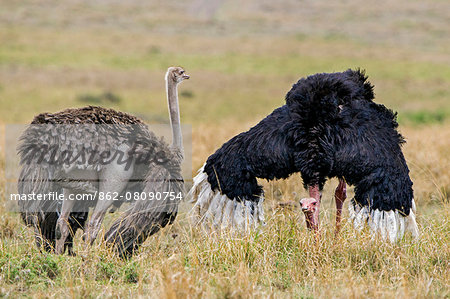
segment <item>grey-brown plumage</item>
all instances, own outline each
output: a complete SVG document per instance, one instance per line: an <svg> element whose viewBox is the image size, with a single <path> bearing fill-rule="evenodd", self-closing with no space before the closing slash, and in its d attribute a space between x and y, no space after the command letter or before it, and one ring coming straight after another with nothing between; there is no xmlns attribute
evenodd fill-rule
<svg viewBox="0 0 450 299"><path fill-rule="evenodd" d="M75 193L92 193L102 190L102 186L115 187L113 179L110 185L104 183L112 176L122 178L116 182L124 185L117 188L119 195L150 190L166 190L174 192L183 192L183 181L180 167L183 157L183 151L180 127L176 85L188 77L180 67L171 67L166 75L169 108L174 139L171 146L155 136L142 121L131 115L106 108L90 106L77 109L69 109L56 113L43 113L35 117L31 124L23 133L18 151L21 159L22 170L19 179L18 190L23 194L56 192ZM21 201L20 206L22 218L27 225L34 227L38 246L48 251L54 250L56 242L56 253L63 253L67 246L72 254L72 238L78 228L84 228L88 216L87 207L91 206L95 208L88 227L95 228L93 236L89 240L94 241L106 210L111 203L101 203L102 209L98 209L100 202L84 203L71 203L65 199L63 204L59 201ZM160 206L154 208L151 201L134 201L129 211L137 210L141 213L125 214L129 225L140 223L139 235L129 233L126 226L114 224L107 234L107 241L119 250L133 251L123 246L117 246L117 237L124 231L127 246L134 249L148 236L174 220L177 212L178 201L159 202ZM101 163L105 157L101 154L120 150L125 152L125 157L133 164L111 169L111 163ZM115 201L114 205L119 206L122 201ZM69 155L71 162L66 162ZM127 173L121 177L121 172ZM119 218L120 223L125 223Z"/></svg>
<svg viewBox="0 0 450 299"><path fill-rule="evenodd" d="M74 180L65 176L65 172L59 168L65 165L52 164L45 160L39 162L40 155L36 154L36 145L50 148L54 147L60 153L65 150L72 149L75 157L77 150L91 153L95 149L100 153L109 149L116 149L122 144L127 142L136 146L135 151L136 155L154 152L162 153L167 156L161 158L169 160L174 156L168 146L154 135L143 122L131 115L105 108L89 106L78 109L69 109L56 113L44 113L35 117L31 124L22 135L19 150L23 167L19 181L19 193L26 194L44 194L52 191L62 193L63 188L75 189L82 192L91 193L98 189L98 181L86 180ZM38 247L44 245L46 250L51 250L55 245L55 230L61 203L54 201L20 201L22 217L26 224L33 226L36 230ZM139 165L140 169L135 170L136 180L129 183L124 192L140 191L144 189L145 182L138 178L150 169L145 165ZM84 227L88 212L72 212L70 218L72 234L76 232L77 228ZM95 167L98 172L105 166L100 164L92 165L78 163L77 168L84 168ZM71 249L71 240L68 240L67 246Z"/></svg>
<svg viewBox="0 0 450 299"><path fill-rule="evenodd" d="M160 165L151 165L150 170L146 178L146 183L143 192L149 194L172 194L174 198L163 201L158 200L146 201L138 201L119 218L113 224L105 235L106 242L113 245L122 257L129 257L147 237L157 232L168 224L172 224L177 214L179 199L184 196L184 182L181 173L180 163L183 157L179 154L178 157L174 157L168 164L163 167Z"/></svg>

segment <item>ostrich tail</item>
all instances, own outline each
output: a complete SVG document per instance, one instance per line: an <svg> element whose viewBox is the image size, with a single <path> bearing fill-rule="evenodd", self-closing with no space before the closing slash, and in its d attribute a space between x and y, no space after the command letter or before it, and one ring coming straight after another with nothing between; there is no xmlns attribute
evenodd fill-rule
<svg viewBox="0 0 450 299"><path fill-rule="evenodd" d="M371 233L374 237L379 234L383 240L389 239L392 244L403 238L405 231L410 232L414 238L419 238L419 233L415 215L416 209L414 199L412 199L412 207L408 216L396 210L385 211L376 209L374 211L367 206L361 206L354 201L353 200L349 206L350 219L353 223L356 230L361 231L366 223L368 224Z"/></svg>
<svg viewBox="0 0 450 299"><path fill-rule="evenodd" d="M58 216L59 207L57 201L39 200L21 200L19 204L20 213L23 220L26 225L34 228L37 247L44 249L46 251L51 251L55 243L55 229ZM38 164L31 163L29 164L23 164L18 183L18 190L19 194L47 194L52 191L61 192L62 191L51 182L48 169Z"/></svg>
<svg viewBox="0 0 450 299"><path fill-rule="evenodd" d="M53 191L57 191L54 185L50 179L50 175L48 169L38 164L24 164L18 179L18 190L19 194L45 194ZM56 208L57 202L55 201L51 202L47 201L24 200L19 202L19 206L22 218L26 225L31 226L37 222L41 221L44 216L41 211L50 210L53 204Z"/></svg>
<svg viewBox="0 0 450 299"><path fill-rule="evenodd" d="M50 175L48 169L38 164L24 164L18 179L18 190L19 194L46 194L52 191L58 191L50 179ZM23 200L19 202L20 212L23 220L27 226L34 226L39 223L40 223L46 218L44 211L49 211L51 210L56 211L57 203L56 201L34 200Z"/></svg>
<svg viewBox="0 0 450 299"><path fill-rule="evenodd" d="M206 228L212 227L216 229L225 229L229 227L239 230L248 231L259 226L260 224L265 225L263 206L264 197L261 195L258 201L230 199L226 195L222 195L220 191L213 191L208 181L208 177L204 170L204 166L198 171L198 175L194 179L194 184L188 194L188 200L195 205L188 214L189 218L194 226L201 224Z"/></svg>
<svg viewBox="0 0 450 299"><path fill-rule="evenodd" d="M34 229L35 236L37 247L48 252L53 251L55 246L56 234L56 226L62 204L56 200L20 200L19 205L20 213L23 220L26 225ZM33 163L28 164L24 162L18 181L18 190L19 194L48 194L51 192L55 192L62 194L63 190L61 186L55 183L50 177L49 169L39 164ZM68 220L71 233L65 243L65 248L68 248L69 254L73 254L72 250L73 244L72 240L78 228L83 228L88 216L88 212L71 212Z"/></svg>

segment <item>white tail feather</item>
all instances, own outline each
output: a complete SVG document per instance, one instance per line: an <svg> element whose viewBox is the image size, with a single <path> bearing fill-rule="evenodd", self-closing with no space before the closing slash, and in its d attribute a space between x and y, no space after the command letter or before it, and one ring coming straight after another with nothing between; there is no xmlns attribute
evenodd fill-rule
<svg viewBox="0 0 450 299"><path fill-rule="evenodd" d="M221 225L224 213L224 208L226 203L227 197L222 195L218 200L219 203L218 206L217 210L215 212L214 222L214 226L219 227L217 226Z"/></svg>
<svg viewBox="0 0 450 299"><path fill-rule="evenodd" d="M395 216L395 215L394 211L390 211L385 213L387 217L386 218L387 223L386 226L389 238L391 242L391 243L395 243L397 240L398 222Z"/></svg>
<svg viewBox="0 0 450 299"><path fill-rule="evenodd" d="M251 212L251 202L249 201L245 201L245 220L245 229L246 231L251 229L253 222L253 216Z"/></svg>
<svg viewBox="0 0 450 299"><path fill-rule="evenodd" d="M253 217L254 223L253 222L254 227L257 227L259 222L259 210L258 206L261 204L259 202L254 205L254 213ZM262 207L262 204L261 205Z"/></svg>
<svg viewBox="0 0 450 299"><path fill-rule="evenodd" d="M235 200L235 204L234 223L234 227L239 230L243 230L245 225L244 208L242 203Z"/></svg>
<svg viewBox="0 0 450 299"><path fill-rule="evenodd" d="M416 207L414 199L412 199L412 207L411 208L414 213L416 213Z"/></svg>
<svg viewBox="0 0 450 299"><path fill-rule="evenodd" d="M197 203L199 207L199 211L202 216L207 210L208 210L212 200L214 193L212 193L209 191L207 186L202 186L198 196L199 201L198 199Z"/></svg>
<svg viewBox="0 0 450 299"><path fill-rule="evenodd" d="M232 225L234 210L235 212L234 202L230 200L225 196L224 195L226 202L226 206L225 206L223 215L222 219L221 228L223 229L227 227Z"/></svg>
<svg viewBox="0 0 450 299"><path fill-rule="evenodd" d="M264 197L261 196L258 203L256 208L258 209L258 220L261 224L265 225L264 211L263 208Z"/></svg>
<svg viewBox="0 0 450 299"><path fill-rule="evenodd" d="M397 218L399 227L398 228L398 239L401 239L403 237L405 230L405 218L401 216L399 212L397 211L395 211L396 217Z"/></svg>
<svg viewBox="0 0 450 299"><path fill-rule="evenodd" d="M384 211L382 211L381 214L380 220L378 224L378 229L381 235L382 240L385 240L386 238L386 216Z"/></svg>
<svg viewBox="0 0 450 299"><path fill-rule="evenodd" d="M389 211L373 210L369 213L367 207L361 207L355 203L349 204L349 218L353 223L356 230L360 231L367 220L371 234L375 237L378 233L383 240L389 239L392 244L403 238L405 231L410 232L413 237L417 238L419 235L418 227L416 222L415 215L416 206L414 200L412 200L412 206L408 216L403 216L398 210L394 211Z"/></svg>
<svg viewBox="0 0 450 299"><path fill-rule="evenodd" d="M213 191L208 181L207 175L204 171L204 164L194 179L194 185L188 193L188 200L194 203L194 206L189 214L193 221L194 226L201 223L205 228L212 225L218 229L224 229L230 226L239 230L247 231L264 223L263 200L263 196L257 202L247 201L239 201L236 199L231 199L217 191Z"/></svg>
<svg viewBox="0 0 450 299"><path fill-rule="evenodd" d="M367 207L363 207L363 208L359 210L358 214L357 214L354 222L354 226L356 230L360 231L363 229L368 217L368 211Z"/></svg>
<svg viewBox="0 0 450 299"><path fill-rule="evenodd" d="M413 210L411 209L410 213L406 218L406 230L407 230L411 233L414 238L418 238L419 237L419 233L418 228Z"/></svg>
<svg viewBox="0 0 450 299"><path fill-rule="evenodd" d="M372 212L372 218L370 222L369 220L369 226L372 234L375 235L377 231L378 227L378 224L380 220L381 214L379 210L378 209L373 211Z"/></svg>
<svg viewBox="0 0 450 299"><path fill-rule="evenodd" d="M219 200L221 196L220 193L216 193L215 196L212 197L211 202L207 211L205 214L205 219L212 220L214 219L214 216L219 206Z"/></svg>

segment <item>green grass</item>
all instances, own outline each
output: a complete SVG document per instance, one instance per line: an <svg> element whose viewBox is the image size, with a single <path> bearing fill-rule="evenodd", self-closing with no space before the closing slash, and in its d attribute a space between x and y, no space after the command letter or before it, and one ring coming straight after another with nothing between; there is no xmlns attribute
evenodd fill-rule
<svg viewBox="0 0 450 299"><path fill-rule="evenodd" d="M450 110L443 110L431 111L421 110L423 111L407 112L403 114L399 117L399 122L403 124L403 122L416 125L424 125L436 123L444 123L450 116Z"/></svg>
<svg viewBox="0 0 450 299"><path fill-rule="evenodd" d="M283 104L284 94L298 78L318 72L330 72L359 67L365 69L376 87L377 100L402 113L407 112L410 116L421 111L434 111L449 106L448 101L449 93L446 83L450 78L450 68L443 53L439 49L431 56L429 50L394 48L383 45L368 45L346 39L326 39L306 35L300 40L294 36L235 37L231 36L215 37L152 34L136 32L132 34L104 29L95 31L79 30L60 31L50 28L33 29L18 27L0 28L0 34L6 42L0 44L0 98L4 109L0 110L0 120L5 123L26 122L38 111L58 110L68 106L79 106L99 103L98 99L78 101L83 95L110 93L118 95L123 101L104 104L112 107L134 113L148 114L147 119L166 119L163 76L166 68L171 65L183 65L192 77L190 81L183 83L181 89L191 91L191 96L181 99L183 121L187 123L202 123L210 121L247 120L257 119ZM203 105L206 98L209 105ZM248 110L253 112L250 117Z"/></svg>
<svg viewBox="0 0 450 299"><path fill-rule="evenodd" d="M99 103L98 99L85 97L83 101L78 100L86 94L113 93L121 97L121 103L112 101L104 104L130 112L149 114L148 119L165 119L163 75L167 65L183 65L192 76L191 81L182 84L181 90L186 89L191 92L191 97L181 98L183 120L188 123L245 119L256 119L268 113L274 108L283 104L283 95L299 77L319 72L329 72L361 67L366 70L376 88L377 100L401 112L406 111L410 114L423 110L435 110L447 104L449 93L445 83L450 77L450 67L438 61L416 61L416 57L407 58L376 56L354 57L352 51L345 53L326 52L327 48L333 48L334 41L320 41L314 50L315 38L306 42L282 38L278 42L287 44L287 53L278 53L267 44L267 49L260 49L261 53L256 53L249 40L247 50L238 52L221 48L216 51L200 51L188 54L170 47L165 50L145 52L139 45L132 50L111 44L109 48L102 44L108 41L101 41L99 45L91 44L70 50L70 32L64 36L50 32L54 40L62 39L63 46L57 44L44 51L36 51L34 44L27 44L18 49L9 45L0 45L0 75L3 79L0 97L5 100L0 116L3 122L26 122L39 110L57 110L65 107ZM369 48L350 43L346 45L356 51L368 52ZM198 37L197 42L208 47L212 45ZM175 42L178 37L166 37L164 42ZM92 35L84 34L79 39L91 39ZM254 111L253 117L249 117L246 110ZM393 50L381 47L378 52ZM233 107L251 106L237 110ZM340 41L339 48L346 47ZM206 98L209 105L203 105Z"/></svg>

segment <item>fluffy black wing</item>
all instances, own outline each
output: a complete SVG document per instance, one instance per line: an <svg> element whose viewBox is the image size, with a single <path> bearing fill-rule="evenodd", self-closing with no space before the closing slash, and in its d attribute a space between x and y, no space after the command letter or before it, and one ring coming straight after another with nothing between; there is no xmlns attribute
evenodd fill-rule
<svg viewBox="0 0 450 299"><path fill-rule="evenodd" d="M287 106L282 106L276 110L251 129L236 136L227 142L212 155L208 158L204 170L207 174L212 190L219 190L229 198L231 199L256 201L258 197L262 194L262 187L257 184L256 178L262 178L270 180L274 179L285 178L296 171L292 154L292 144L290 136L291 122L290 113Z"/></svg>

